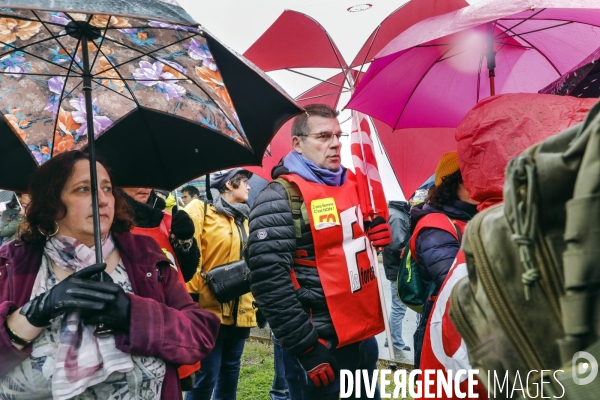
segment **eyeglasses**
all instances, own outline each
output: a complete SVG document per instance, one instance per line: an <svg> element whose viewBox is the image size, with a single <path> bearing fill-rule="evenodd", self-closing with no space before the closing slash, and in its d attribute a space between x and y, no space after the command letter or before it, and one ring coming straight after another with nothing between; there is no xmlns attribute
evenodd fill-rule
<svg viewBox="0 0 600 400"><path fill-rule="evenodd" d="M341 140L342 136L344 138L349 137L349 133L337 133L325 132L322 132L318 133L311 133L303 135L297 135L300 136L307 136L305 137L311 136L324 143L331 142L334 136L339 140Z"/></svg>
<svg viewBox="0 0 600 400"><path fill-rule="evenodd" d="M248 186L248 178L241 178L240 183L242 183L246 186Z"/></svg>

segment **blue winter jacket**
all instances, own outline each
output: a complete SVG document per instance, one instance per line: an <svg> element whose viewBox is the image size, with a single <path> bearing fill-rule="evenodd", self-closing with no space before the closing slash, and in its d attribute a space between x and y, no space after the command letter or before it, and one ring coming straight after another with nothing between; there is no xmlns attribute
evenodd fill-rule
<svg viewBox="0 0 600 400"><path fill-rule="evenodd" d="M452 234L443 230L434 228L422 229L416 240L416 248L417 258L419 261L421 276L425 283L434 282L436 287L432 295L436 296L460 248L460 244ZM429 204L425 204L421 207L413 207L411 210L411 229L413 229L421 218L430 213L443 213L451 219L465 221L469 221L477 212L476 206L472 204L459 200L455 200L453 204L444 206L442 209L435 208Z"/></svg>

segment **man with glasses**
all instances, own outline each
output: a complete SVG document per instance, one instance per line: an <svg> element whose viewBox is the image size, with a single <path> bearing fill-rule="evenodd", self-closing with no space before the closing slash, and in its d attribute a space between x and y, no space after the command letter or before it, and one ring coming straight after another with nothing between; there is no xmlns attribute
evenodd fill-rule
<svg viewBox="0 0 600 400"><path fill-rule="evenodd" d="M390 243L391 233L388 223L380 217L367 224L363 219L354 175L341 165L341 138L349 136L341 131L336 111L323 104L306 105L305 112L294 119L291 132L292 150L272 171L273 180L256 198L251 208L248 253L252 291L275 336L282 346L286 378L291 400L338 399L340 391L339 369L363 369L375 371L379 348L374 336L384 330L374 270L378 266L370 246L382 247ZM367 399L364 386L360 393ZM373 398L379 398L378 390Z"/></svg>

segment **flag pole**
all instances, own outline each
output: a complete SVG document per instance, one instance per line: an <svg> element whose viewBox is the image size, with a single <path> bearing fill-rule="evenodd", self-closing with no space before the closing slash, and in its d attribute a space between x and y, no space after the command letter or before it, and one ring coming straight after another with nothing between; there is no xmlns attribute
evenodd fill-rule
<svg viewBox="0 0 600 400"><path fill-rule="evenodd" d="M371 243L371 250L373 254L375 275L377 281L379 296L384 322L385 333L388 344L389 355L392 361L395 361L395 353L392 339L387 310L379 266L377 250ZM368 172L368 164L366 161L363 144L362 133L360 129L360 124L357 124L356 127L359 138L359 143L361 151L365 174L367 178L367 182L371 206L375 214L377 214ZM355 122L355 111L352 111L353 123Z"/></svg>

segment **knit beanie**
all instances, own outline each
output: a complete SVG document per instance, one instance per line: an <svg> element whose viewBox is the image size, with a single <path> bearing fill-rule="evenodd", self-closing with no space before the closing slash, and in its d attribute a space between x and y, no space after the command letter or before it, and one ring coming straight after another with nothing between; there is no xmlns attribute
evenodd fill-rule
<svg viewBox="0 0 600 400"><path fill-rule="evenodd" d="M460 169L459 167L458 156L457 151L451 151L443 154L439 161L435 171L435 185L440 186L443 178L454 173Z"/></svg>

